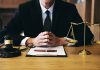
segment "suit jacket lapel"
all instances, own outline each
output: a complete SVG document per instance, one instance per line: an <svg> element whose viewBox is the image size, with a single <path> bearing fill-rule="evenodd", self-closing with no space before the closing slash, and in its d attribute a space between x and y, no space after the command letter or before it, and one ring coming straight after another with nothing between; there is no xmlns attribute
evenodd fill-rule
<svg viewBox="0 0 100 70"><path fill-rule="evenodd" d="M32 8L31 14L32 12L32 18L33 20L36 19L37 22L36 23L40 28L44 28L43 27L42 15L41 6L40 8L39 0L35 0L37 1L33 1L35 2ZM34 18L35 15L37 17ZM33 7L34 7L34 8L33 9ZM38 19L39 19L39 20L38 21Z"/></svg>
<svg viewBox="0 0 100 70"><path fill-rule="evenodd" d="M60 15L59 5L58 2L55 2L55 4L53 10L53 14L52 25L52 29L54 32L55 29L55 25L56 27L59 19L58 18ZM58 0L56 0L56 1L57 1Z"/></svg>

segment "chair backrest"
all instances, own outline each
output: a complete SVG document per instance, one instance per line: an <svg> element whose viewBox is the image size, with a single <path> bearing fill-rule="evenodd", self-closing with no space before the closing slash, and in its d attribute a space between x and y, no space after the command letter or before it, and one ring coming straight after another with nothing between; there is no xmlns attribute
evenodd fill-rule
<svg viewBox="0 0 100 70"><path fill-rule="evenodd" d="M2 20L0 16L0 31L2 28Z"/></svg>

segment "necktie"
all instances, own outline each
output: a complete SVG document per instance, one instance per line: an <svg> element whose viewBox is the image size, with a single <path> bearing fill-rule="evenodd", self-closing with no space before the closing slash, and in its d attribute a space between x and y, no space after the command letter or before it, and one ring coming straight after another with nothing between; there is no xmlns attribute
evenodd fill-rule
<svg viewBox="0 0 100 70"><path fill-rule="evenodd" d="M50 12L48 10L45 12L47 16L46 17L45 21L44 22L44 29L45 31L49 31L50 33L51 29L51 25L52 26L50 18Z"/></svg>

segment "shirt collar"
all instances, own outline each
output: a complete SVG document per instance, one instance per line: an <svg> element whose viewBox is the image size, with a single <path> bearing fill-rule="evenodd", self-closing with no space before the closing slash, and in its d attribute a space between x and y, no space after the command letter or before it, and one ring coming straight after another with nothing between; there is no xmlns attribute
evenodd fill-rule
<svg viewBox="0 0 100 70"><path fill-rule="evenodd" d="M43 13L44 13L48 10L51 14L53 12L54 4L48 9L47 9L41 4L41 0L39 0L40 6Z"/></svg>

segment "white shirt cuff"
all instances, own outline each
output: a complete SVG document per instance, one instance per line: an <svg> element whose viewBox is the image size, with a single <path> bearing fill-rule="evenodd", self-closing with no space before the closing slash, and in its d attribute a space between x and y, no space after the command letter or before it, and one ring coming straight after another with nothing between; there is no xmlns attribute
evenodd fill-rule
<svg viewBox="0 0 100 70"><path fill-rule="evenodd" d="M21 41L20 45L25 45L26 41L31 37L26 37Z"/></svg>

